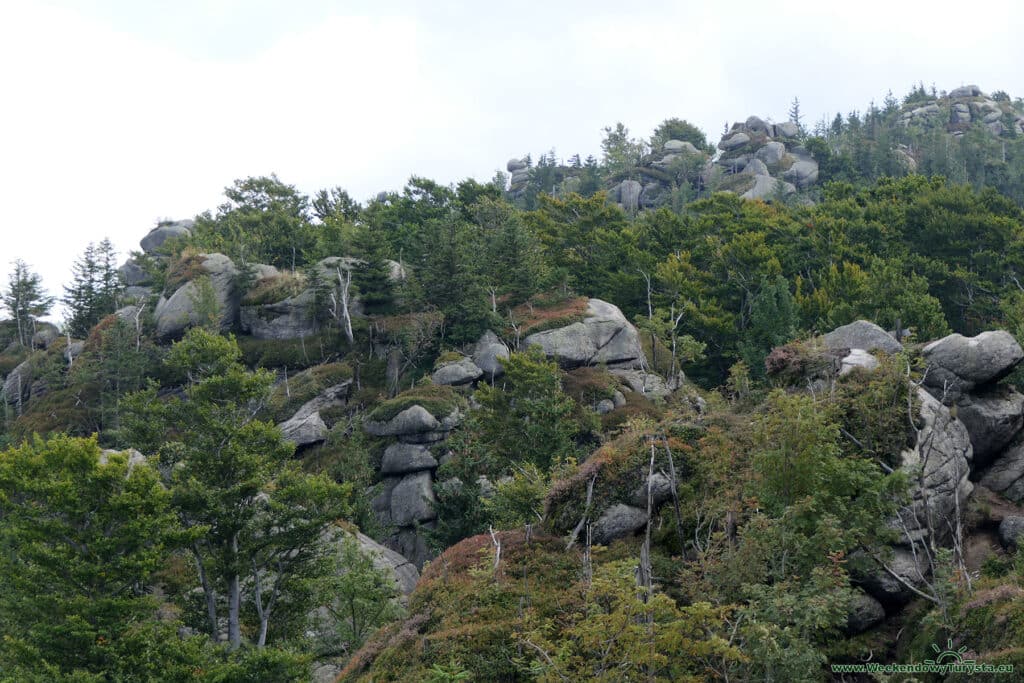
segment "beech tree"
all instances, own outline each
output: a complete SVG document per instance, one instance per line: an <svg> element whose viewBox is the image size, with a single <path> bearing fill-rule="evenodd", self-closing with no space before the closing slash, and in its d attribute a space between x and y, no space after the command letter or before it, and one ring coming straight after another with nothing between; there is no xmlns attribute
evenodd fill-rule
<svg viewBox="0 0 1024 683"><path fill-rule="evenodd" d="M301 604L308 579L325 570L322 532L325 525L347 514L349 488L335 483L325 476L303 474L292 458L294 449L274 424L256 419L274 379L269 371L248 372L240 363L240 353L233 339L227 339L195 327L171 351L166 362L169 375L185 380L185 399L159 400L155 385L128 398L123 420L128 443L158 455L165 483L171 493L171 503L183 526L195 534L190 546L204 598L209 634L215 642L221 637L221 615L226 616L228 641L233 649L242 645L243 602L250 601L257 615L255 645L266 646L273 618L286 603Z"/></svg>
<svg viewBox="0 0 1024 683"><path fill-rule="evenodd" d="M0 671L49 672L63 677L74 672L116 671L119 641L154 612L156 605L142 588L152 573L161 567L171 546L177 541L178 524L170 507L171 494L162 487L156 470L145 463L133 462L126 453L101 453L96 440L59 436L45 441L39 438L0 455L0 579L5 587L0 593L0 624L5 634L0 640Z"/></svg>

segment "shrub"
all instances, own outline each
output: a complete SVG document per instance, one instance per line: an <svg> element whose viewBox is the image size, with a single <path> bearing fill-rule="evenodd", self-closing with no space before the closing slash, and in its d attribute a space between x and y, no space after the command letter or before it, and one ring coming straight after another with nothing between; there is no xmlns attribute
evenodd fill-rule
<svg viewBox="0 0 1024 683"><path fill-rule="evenodd" d="M289 419L297 409L326 389L351 379L353 375L351 367L344 363L334 362L315 366L292 376L285 382L278 383L273 390L267 403L268 416L276 423Z"/></svg>
<svg viewBox="0 0 1024 683"><path fill-rule="evenodd" d="M299 273L284 272L276 276L259 280L246 292L242 300L242 305L259 305L277 303L300 294L309 287L307 279L303 274Z"/></svg>

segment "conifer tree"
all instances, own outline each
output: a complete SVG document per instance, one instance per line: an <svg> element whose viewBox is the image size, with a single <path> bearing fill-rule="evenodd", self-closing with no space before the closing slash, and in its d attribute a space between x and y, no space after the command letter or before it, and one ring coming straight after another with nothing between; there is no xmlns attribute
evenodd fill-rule
<svg viewBox="0 0 1024 683"><path fill-rule="evenodd" d="M387 312L393 303L394 295L390 266L386 258L386 243L382 232L361 224L354 233L354 246L357 254L363 262L353 272L353 280L366 313L380 313Z"/></svg>
<svg viewBox="0 0 1024 683"><path fill-rule="evenodd" d="M75 337L84 338L99 320L115 311L121 286L116 264L116 252L110 240L105 238L97 244L90 243L83 254L74 264L72 285L66 287L63 302L68 308L67 324L69 333Z"/></svg>
<svg viewBox="0 0 1024 683"><path fill-rule="evenodd" d="M19 259L13 262L14 270L9 276L7 289L2 292L0 303L16 323L19 345L29 346L34 330L34 324L36 319L48 313L53 303L53 298L45 294L40 275L32 272L24 261Z"/></svg>

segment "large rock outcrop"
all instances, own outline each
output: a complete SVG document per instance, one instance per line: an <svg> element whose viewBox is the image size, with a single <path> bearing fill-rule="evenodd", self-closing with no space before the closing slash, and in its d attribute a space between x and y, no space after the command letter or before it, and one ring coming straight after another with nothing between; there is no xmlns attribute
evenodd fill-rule
<svg viewBox="0 0 1024 683"><path fill-rule="evenodd" d="M324 390L316 396L302 405L292 417L278 425L285 439L291 441L298 447L306 446L324 441L327 437L329 429L322 416L321 411L346 405L351 393L352 385L352 380L346 380Z"/></svg>
<svg viewBox="0 0 1024 683"><path fill-rule="evenodd" d="M194 225L194 221L186 219L186 220L162 222L155 227L140 241L140 245L145 253L152 253L165 243L168 239L189 236Z"/></svg>
<svg viewBox="0 0 1024 683"><path fill-rule="evenodd" d="M640 367L646 364L637 330L626 318L617 306L597 299L589 299L584 321L573 323L567 326L532 334L524 339L522 346L528 348L535 345L541 348L545 354L567 368L601 364Z"/></svg>
<svg viewBox="0 0 1024 683"><path fill-rule="evenodd" d="M840 327L822 336L822 340L828 350L855 349L860 349L868 352L881 351L891 355L902 351L903 347L896 339L876 324L865 320L859 320Z"/></svg>
<svg viewBox="0 0 1024 683"><path fill-rule="evenodd" d="M200 322L202 293L195 278L185 283L167 297L161 297L154 313L157 337L164 340L180 337L187 328ZM239 306L239 298L235 282L238 271L231 259L221 253L201 254L200 270L208 277L213 291L220 326L223 331L231 328L238 316Z"/></svg>
<svg viewBox="0 0 1024 683"><path fill-rule="evenodd" d="M902 453L901 469L909 475L913 492L913 501L898 512L898 519L893 520L893 526L903 534L902 540L906 543L922 541L930 528L939 542L947 541L956 525L956 515L966 509L966 499L974 488L969 478L973 452L969 435L963 424L951 414L950 410L927 392L919 388L917 394L920 401L920 416L922 424L915 447Z"/></svg>
<svg viewBox="0 0 1024 683"><path fill-rule="evenodd" d="M491 380L504 375L504 367L502 361L510 357L510 351L507 345L491 330L486 330L475 345L472 356L473 363L483 372L486 379Z"/></svg>
<svg viewBox="0 0 1024 683"><path fill-rule="evenodd" d="M370 435L395 440L385 448L380 467L381 480L370 504L379 523L389 531L383 544L404 555L419 568L432 557L420 527L431 528L436 524L434 477L439 464L436 454L443 453L444 441L452 430L460 424L462 417L458 395L445 385L410 390L381 405L364 420L363 427ZM415 393L422 390L427 395Z"/></svg>
<svg viewBox="0 0 1024 683"><path fill-rule="evenodd" d="M1024 396L1013 388L1000 384L977 393L962 395L956 405L958 418L965 426L970 436L974 457L973 467L977 469L988 465L1021 431L1024 426Z"/></svg>
<svg viewBox="0 0 1024 683"><path fill-rule="evenodd" d="M1005 331L998 330L984 332L969 338L955 333L926 345L921 352L928 366L924 384L936 396L948 404L955 401L963 394L981 386L994 383L1008 374L1024 359L1024 352L1012 335Z"/></svg>
<svg viewBox="0 0 1024 683"><path fill-rule="evenodd" d="M240 307L240 324L243 331L258 339L286 340L303 338L316 334L319 329L315 308L315 292L310 288L299 294L274 303L255 305L245 305Z"/></svg>

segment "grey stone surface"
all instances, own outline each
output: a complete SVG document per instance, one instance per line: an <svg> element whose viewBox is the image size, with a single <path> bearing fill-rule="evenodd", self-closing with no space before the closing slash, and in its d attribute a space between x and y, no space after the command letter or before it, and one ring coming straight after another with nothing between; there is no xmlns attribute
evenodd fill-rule
<svg viewBox="0 0 1024 683"><path fill-rule="evenodd" d="M652 499L653 509L657 510L658 507L672 498L672 487L671 482L667 475L660 472L656 472L649 477ZM629 503L635 507L645 511L647 507L648 493L648 487L646 482L640 485L633 493L629 501Z"/></svg>
<svg viewBox="0 0 1024 683"><path fill-rule="evenodd" d="M784 195L792 194L797 189L791 184L777 179L767 175L756 175L754 178L754 185L740 196L744 199L751 200L768 200L773 198L780 192Z"/></svg>
<svg viewBox="0 0 1024 683"><path fill-rule="evenodd" d="M433 506L436 501L432 485L432 477L428 470L407 475L395 486L390 495L390 510L392 523L401 527L414 525L414 523L428 521L436 518L436 513Z"/></svg>
<svg viewBox="0 0 1024 683"><path fill-rule="evenodd" d="M1016 503L1024 503L1024 443L1017 442L1013 444L1004 452L993 460L989 468L982 472L979 484L999 494Z"/></svg>
<svg viewBox="0 0 1024 683"><path fill-rule="evenodd" d="M667 153L674 154L700 154L700 151L691 143L687 141L673 140L672 139L665 142L662 149Z"/></svg>
<svg viewBox="0 0 1024 683"><path fill-rule="evenodd" d="M608 399L602 399L595 404L594 408L596 412L600 415L604 415L613 411L616 407L612 400Z"/></svg>
<svg viewBox="0 0 1024 683"><path fill-rule="evenodd" d="M134 325L142 309L136 305L127 305L115 311L115 316L124 322Z"/></svg>
<svg viewBox="0 0 1024 683"><path fill-rule="evenodd" d="M2 392L7 403L14 405L21 401L27 400L30 395L34 372L33 364L31 359L27 359L18 365L9 372L3 384Z"/></svg>
<svg viewBox="0 0 1024 683"><path fill-rule="evenodd" d="M888 354L895 354L903 349L901 344L878 325L865 320L859 320L840 327L822 336L822 339L827 349L831 350L852 349L861 349L869 352L874 351L882 351Z"/></svg>
<svg viewBox="0 0 1024 683"><path fill-rule="evenodd" d="M850 353L841 360L839 375L843 376L858 368L862 368L869 371L876 369L879 364L878 360L868 352L862 349L851 349Z"/></svg>
<svg viewBox="0 0 1024 683"><path fill-rule="evenodd" d="M351 393L352 381L347 380L326 389L300 407L293 416L286 421L278 425L286 439L293 442L298 446L302 446L324 441L329 431L319 412L325 409L345 405Z"/></svg>
<svg viewBox="0 0 1024 683"><path fill-rule="evenodd" d="M981 89L976 85L972 84L956 88L949 92L949 96L951 99L975 97L982 95Z"/></svg>
<svg viewBox="0 0 1024 683"><path fill-rule="evenodd" d="M123 298L126 300L139 302L147 300L152 296L153 292L152 288L147 286L141 286L137 285L126 287L123 292Z"/></svg>
<svg viewBox="0 0 1024 683"><path fill-rule="evenodd" d="M314 290L308 289L299 294L281 301L269 304L240 306L240 324L243 331L258 339L266 339L287 340L304 338L317 333L319 326L316 318Z"/></svg>
<svg viewBox="0 0 1024 683"><path fill-rule="evenodd" d="M717 147L726 152L732 151L740 148L750 142L750 136L742 132L736 132L722 139Z"/></svg>
<svg viewBox="0 0 1024 683"><path fill-rule="evenodd" d="M664 379L659 375L642 370L618 368L611 368L609 372L623 381L634 391L650 399L660 399L666 397L671 391Z"/></svg>
<svg viewBox="0 0 1024 683"><path fill-rule="evenodd" d="M518 171L526 169L527 167L525 160L521 159L514 158L507 161L506 168L509 173L514 173Z"/></svg>
<svg viewBox="0 0 1024 683"><path fill-rule="evenodd" d="M381 473L385 475L393 475L426 470L437 469L438 463L428 448L422 445L415 444L395 443L387 447L382 458Z"/></svg>
<svg viewBox="0 0 1024 683"><path fill-rule="evenodd" d="M764 176L770 175L768 169L765 163L759 159L755 158L747 163L742 172L742 173L747 175Z"/></svg>
<svg viewBox="0 0 1024 683"><path fill-rule="evenodd" d="M382 422L368 420L364 421L364 427L369 434L376 436L396 436L426 432L438 431L442 428L440 422L428 411L420 405L413 405L399 413L389 420Z"/></svg>
<svg viewBox="0 0 1024 683"><path fill-rule="evenodd" d="M619 186L619 202L627 213L635 213L639 207L639 199L643 189L642 184L635 180L623 180Z"/></svg>
<svg viewBox="0 0 1024 683"><path fill-rule="evenodd" d="M590 365L624 363L642 364L644 359L637 330L615 305L596 299L590 299L585 320L564 327L532 334L524 339L522 345L524 349L534 345L540 346L547 356L554 358L563 366L569 368Z"/></svg>
<svg viewBox="0 0 1024 683"><path fill-rule="evenodd" d="M892 573L881 567L874 569L859 579L866 592L883 604L903 605L915 595L903 582L919 588L924 585L929 570L922 553L915 554L906 547L897 547L892 549L892 556L884 559L886 565ZM902 581L891 575L896 574Z"/></svg>
<svg viewBox="0 0 1024 683"><path fill-rule="evenodd" d="M194 225L194 221L190 220L181 220L178 221L162 223L153 229L141 240L140 245L145 253L150 253L162 246L169 239L178 237L191 235L191 230Z"/></svg>
<svg viewBox="0 0 1024 683"><path fill-rule="evenodd" d="M950 410L923 389L917 388L920 403L921 430L915 447L902 452L901 468L912 480L912 500L899 511L896 519L891 520L891 526L902 534L903 542L907 544L921 540L928 526L929 515L939 543L946 542L955 526L957 510L962 513L966 508L967 499L974 487L968 478L973 455L970 438L964 425L950 414Z"/></svg>
<svg viewBox="0 0 1024 683"><path fill-rule="evenodd" d="M1005 331L985 331L970 338L955 333L931 343L923 348L922 354L928 366L924 381L933 393L950 401L956 400L962 393L970 391L978 386L997 381L1011 372L1024 357L1024 352L1011 334Z"/></svg>
<svg viewBox="0 0 1024 683"><path fill-rule="evenodd" d="M419 572L414 564L401 554L382 545L361 533L357 533L356 537L364 554L371 557L377 569L386 571L391 574L400 593L404 596L410 595L415 588L420 576Z"/></svg>
<svg viewBox="0 0 1024 683"><path fill-rule="evenodd" d="M502 364L502 360L509 357L509 348L494 332L487 330L480 337L473 349L473 364L482 371L485 378L494 379L505 374L505 368Z"/></svg>
<svg viewBox="0 0 1024 683"><path fill-rule="evenodd" d="M799 188L805 188L817 182L819 173L818 162L811 160L799 160L783 173L783 178L792 183Z"/></svg>
<svg viewBox="0 0 1024 683"><path fill-rule="evenodd" d="M799 128L796 123L786 121L788 122L778 123L774 125L774 132L776 137L791 138L796 138L799 134Z"/></svg>
<svg viewBox="0 0 1024 683"><path fill-rule="evenodd" d="M34 348L47 349L54 342L62 336L56 326L50 323L44 322L37 322L35 331L32 336L31 343Z"/></svg>
<svg viewBox="0 0 1024 683"><path fill-rule="evenodd" d="M318 410L304 415L297 415L278 425L285 439L292 442L298 447L314 444L326 440L329 430Z"/></svg>
<svg viewBox="0 0 1024 683"><path fill-rule="evenodd" d="M150 276L139 266L135 259L130 258L117 270L126 286L135 286L148 284L151 280Z"/></svg>
<svg viewBox="0 0 1024 683"><path fill-rule="evenodd" d="M199 300L200 290L194 281L189 281L176 290L169 298L161 298L154 313L157 337L164 340L180 337L188 327L199 322L195 303ZM238 272L231 260L222 254L213 253L204 255L202 270L209 276L219 311L221 330L229 330L238 316L239 298L235 283Z"/></svg>
<svg viewBox="0 0 1024 683"><path fill-rule="evenodd" d="M614 540L632 535L647 523L647 510L619 503L608 507L593 526L592 533L593 543L605 545Z"/></svg>
<svg viewBox="0 0 1024 683"><path fill-rule="evenodd" d="M999 538L1003 546L1009 549L1014 549L1019 545L1019 541L1024 532L1024 516L1006 516L999 525Z"/></svg>
<svg viewBox="0 0 1024 683"><path fill-rule="evenodd" d="M432 375L432 380L435 384L444 385L462 385L471 383L484 375L483 370L476 365L471 358L464 357L459 360L446 363L440 366Z"/></svg>
<svg viewBox="0 0 1024 683"><path fill-rule="evenodd" d="M860 590L856 590L850 605L845 630L848 635L855 635L868 630L881 622L885 619L885 610L881 603L875 598Z"/></svg>
<svg viewBox="0 0 1024 683"><path fill-rule="evenodd" d="M957 403L957 416L967 429L972 443L974 458L974 468L984 467L1003 450L1024 427L1024 396L1011 387L1001 385L997 385L979 394L964 394Z"/></svg>
<svg viewBox="0 0 1024 683"><path fill-rule="evenodd" d="M768 124L762 119L756 116L749 116L744 123L744 127L748 130L767 134L770 132Z"/></svg>
<svg viewBox="0 0 1024 683"><path fill-rule="evenodd" d="M755 157L764 163L769 166L777 166L781 161L786 152L785 145L777 141L770 141L755 152Z"/></svg>
<svg viewBox="0 0 1024 683"><path fill-rule="evenodd" d="M85 346L85 342L80 340L72 340L69 345L65 348L64 353L65 359L73 363L75 358L77 358L84 350Z"/></svg>

